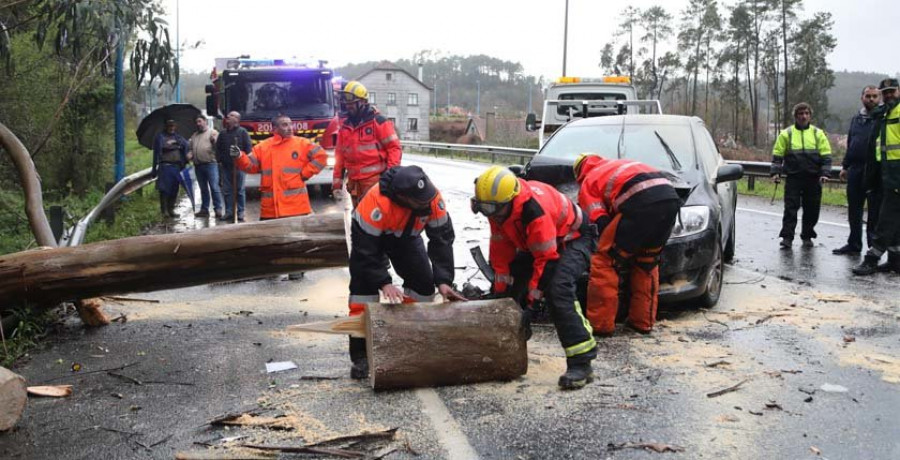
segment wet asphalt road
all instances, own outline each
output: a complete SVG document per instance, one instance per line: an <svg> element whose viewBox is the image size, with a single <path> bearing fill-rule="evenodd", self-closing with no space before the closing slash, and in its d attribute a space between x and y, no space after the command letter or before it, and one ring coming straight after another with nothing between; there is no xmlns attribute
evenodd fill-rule
<svg viewBox="0 0 900 460"><path fill-rule="evenodd" d="M352 448L369 452L397 448L385 458L701 458L900 458L900 304L894 295L900 278L886 275L854 280L848 271L859 259L833 256L829 250L843 244L847 231L842 210L823 210L817 247L783 252L777 248L781 206L742 196L739 201L736 261L727 270L720 305L706 312L690 308L662 312L658 328L650 338L622 332L601 342L601 354L594 364L597 381L578 392L559 392L555 385L566 364L552 327L539 325L529 347L529 374L512 382L375 394L364 385L349 379L345 337L283 332L288 324L326 320L346 314L347 269L320 270L292 283L285 277L132 295L137 301L106 304L109 315L128 319L97 330L84 330L74 318L17 370L31 382L73 383L75 395L66 399L32 399L17 429L0 437L3 458L173 458L176 452L201 451L235 456L238 443L297 444L363 431L399 427L396 442L370 442ZM486 166L407 155L406 160L422 165L445 195L457 232L457 283L470 279L485 287L468 255L468 247L486 242L488 223L467 211L472 179ZM283 419L293 430L254 428L211 429L204 423L220 414L253 410ZM266 361L294 361L299 369L266 375ZM647 443L680 451L663 454L619 445ZM186 216L170 230L183 231L203 225ZM194 442L218 445L229 436L247 436L210 451ZM338 211L334 203L322 199L314 204L319 212ZM706 394L741 383L737 390L713 397ZM73 362L83 365L79 374L70 370Z"/></svg>

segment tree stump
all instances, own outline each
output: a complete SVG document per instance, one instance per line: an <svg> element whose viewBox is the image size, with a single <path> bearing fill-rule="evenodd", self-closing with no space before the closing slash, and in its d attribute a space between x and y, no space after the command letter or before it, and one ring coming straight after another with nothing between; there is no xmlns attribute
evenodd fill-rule
<svg viewBox="0 0 900 460"><path fill-rule="evenodd" d="M7 431L15 425L23 413L27 399L27 394L25 381L23 377L10 371L6 368L0 367L0 431Z"/></svg>
<svg viewBox="0 0 900 460"><path fill-rule="evenodd" d="M365 321L371 386L376 390L384 390L464 384L497 380L508 381L525 374L527 370L527 350L525 333L522 324L521 308L511 299L494 299L490 300L433 304L404 304L400 305L368 304Z"/></svg>

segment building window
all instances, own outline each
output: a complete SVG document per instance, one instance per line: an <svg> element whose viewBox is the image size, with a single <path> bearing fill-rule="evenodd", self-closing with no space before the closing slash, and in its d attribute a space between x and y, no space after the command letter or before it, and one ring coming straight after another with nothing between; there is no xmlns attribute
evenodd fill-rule
<svg viewBox="0 0 900 460"><path fill-rule="evenodd" d="M407 127L407 131L410 132L414 132L418 131L418 126L417 121L419 121L415 118L409 118L408 120Z"/></svg>
<svg viewBox="0 0 900 460"><path fill-rule="evenodd" d="M387 94L387 105L396 105L396 93L390 92L388 93Z"/></svg>
<svg viewBox="0 0 900 460"><path fill-rule="evenodd" d="M396 126L396 118L390 117L388 117L388 119L391 124Z"/></svg>
<svg viewBox="0 0 900 460"><path fill-rule="evenodd" d="M418 94L416 93L409 93L408 96L408 100L407 105L412 106L418 106Z"/></svg>
<svg viewBox="0 0 900 460"><path fill-rule="evenodd" d="M373 92L369 92L368 95L368 100L370 104L376 104L376 93Z"/></svg>
<svg viewBox="0 0 900 460"><path fill-rule="evenodd" d="M392 73L389 72L385 74L386 78L386 81L391 81L392 79Z"/></svg>

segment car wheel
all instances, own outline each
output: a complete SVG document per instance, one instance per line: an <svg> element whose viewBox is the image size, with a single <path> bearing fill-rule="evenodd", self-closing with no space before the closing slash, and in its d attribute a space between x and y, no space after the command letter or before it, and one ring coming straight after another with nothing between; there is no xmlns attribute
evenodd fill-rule
<svg viewBox="0 0 900 460"><path fill-rule="evenodd" d="M729 263L733 262L734 257L735 253L736 235L736 223L733 218L729 237L727 241L723 252L723 256L724 262Z"/></svg>
<svg viewBox="0 0 900 460"><path fill-rule="evenodd" d="M700 296L699 300L701 308L710 308L716 305L719 299L723 285L724 265L724 260L722 246L721 235L717 239L714 255L710 270L705 292Z"/></svg>

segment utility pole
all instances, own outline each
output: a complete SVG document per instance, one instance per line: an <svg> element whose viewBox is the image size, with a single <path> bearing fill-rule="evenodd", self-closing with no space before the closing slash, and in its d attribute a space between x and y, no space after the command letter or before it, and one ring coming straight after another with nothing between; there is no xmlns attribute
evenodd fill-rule
<svg viewBox="0 0 900 460"><path fill-rule="evenodd" d="M180 62L180 13L179 9L180 5L180 1L176 0L176 64L178 68L178 72L175 90L175 102L180 104L181 100Z"/></svg>
<svg viewBox="0 0 900 460"><path fill-rule="evenodd" d="M476 110L476 116L480 116L480 80L476 80L477 86L477 91Z"/></svg>
<svg viewBox="0 0 900 460"><path fill-rule="evenodd" d="M564 25L564 36L563 57L562 76L566 76L566 68L567 46L567 38L568 20L569 0L566 0L565 12Z"/></svg>

